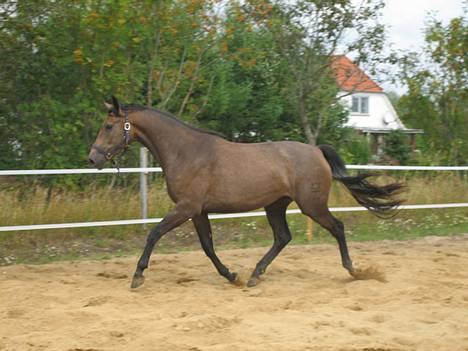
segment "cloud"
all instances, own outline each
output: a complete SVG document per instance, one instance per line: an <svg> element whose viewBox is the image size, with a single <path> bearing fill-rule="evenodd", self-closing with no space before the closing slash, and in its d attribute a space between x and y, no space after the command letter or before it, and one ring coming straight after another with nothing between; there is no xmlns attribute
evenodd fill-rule
<svg viewBox="0 0 468 351"><path fill-rule="evenodd" d="M446 25L453 17L463 16L463 0L386 0L386 5L383 11L382 21L386 26L389 44L388 46L395 50L414 51L420 50L424 45L424 30L426 22L430 13L436 18ZM381 84L385 91L395 91L400 94L406 93L406 87L386 81Z"/></svg>
<svg viewBox="0 0 468 351"><path fill-rule="evenodd" d="M416 49L422 46L424 42L424 32L425 23L429 13L433 13L436 18L446 23L452 18L463 15L463 0L387 0L386 5L383 11L383 23L387 24L387 28L389 40L393 45L393 49Z"/></svg>

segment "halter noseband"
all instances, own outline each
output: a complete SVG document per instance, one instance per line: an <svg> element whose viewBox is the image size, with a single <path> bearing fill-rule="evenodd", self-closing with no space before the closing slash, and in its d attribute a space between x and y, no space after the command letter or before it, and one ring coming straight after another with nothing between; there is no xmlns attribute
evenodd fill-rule
<svg viewBox="0 0 468 351"><path fill-rule="evenodd" d="M128 115L128 111L124 109L124 140L120 143L106 150L94 144L93 143L92 148L96 150L99 153L103 155L106 159L106 160L110 160L119 153L120 150L126 151L130 142L130 135L131 125L129 121Z"/></svg>

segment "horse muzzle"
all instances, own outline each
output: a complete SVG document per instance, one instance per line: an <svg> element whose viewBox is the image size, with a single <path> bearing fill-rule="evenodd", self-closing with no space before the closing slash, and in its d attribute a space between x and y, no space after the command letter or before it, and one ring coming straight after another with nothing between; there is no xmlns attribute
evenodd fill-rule
<svg viewBox="0 0 468 351"><path fill-rule="evenodd" d="M96 168L100 170L102 169L104 165L107 160L105 157L105 156L98 152L94 149L92 149L89 154L88 157L88 161L90 166Z"/></svg>

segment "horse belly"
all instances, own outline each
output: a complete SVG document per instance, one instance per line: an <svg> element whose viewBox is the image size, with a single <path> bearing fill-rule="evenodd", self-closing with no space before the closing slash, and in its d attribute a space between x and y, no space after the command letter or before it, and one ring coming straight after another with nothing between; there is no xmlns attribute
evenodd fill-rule
<svg viewBox="0 0 468 351"><path fill-rule="evenodd" d="M223 172L210 189L205 208L206 212L237 212L248 211L264 207L272 203L278 199L290 195L289 182L288 177L282 172L270 169L266 170L252 169L239 167L228 173Z"/></svg>

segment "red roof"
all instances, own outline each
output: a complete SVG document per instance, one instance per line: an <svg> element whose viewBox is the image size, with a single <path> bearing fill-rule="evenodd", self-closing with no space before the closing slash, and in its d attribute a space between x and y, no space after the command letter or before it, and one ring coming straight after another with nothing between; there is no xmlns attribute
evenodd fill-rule
<svg viewBox="0 0 468 351"><path fill-rule="evenodd" d="M356 65L348 58L344 55L337 55L332 58L331 66L335 72L337 83L342 90L347 91L378 92L383 92L383 89Z"/></svg>

